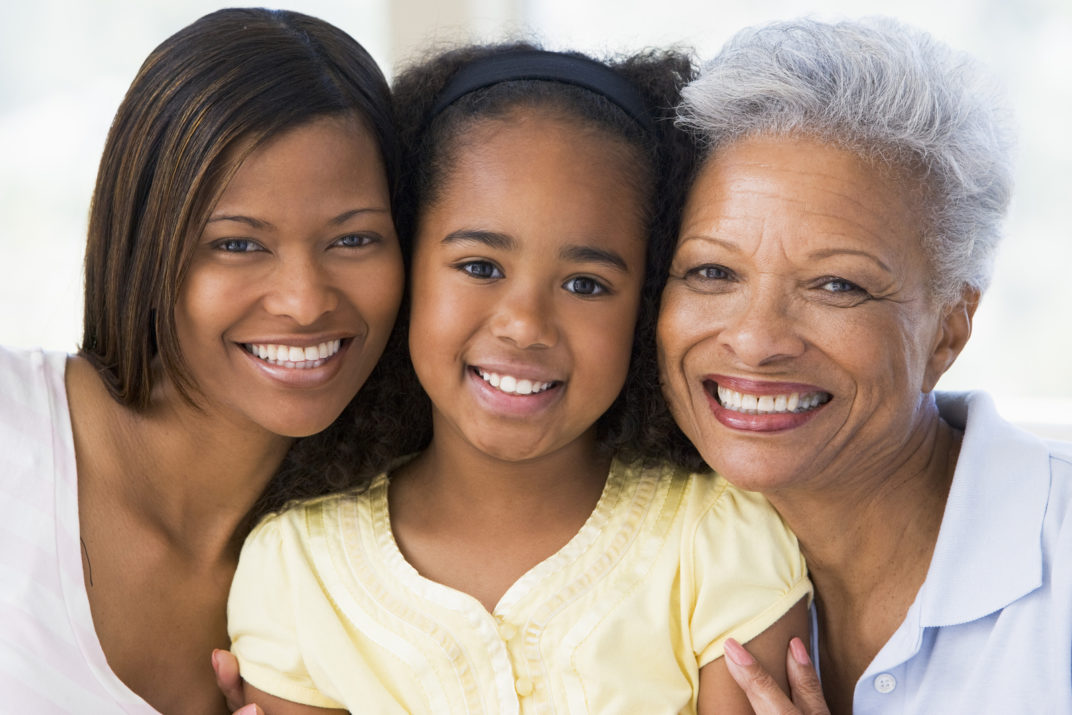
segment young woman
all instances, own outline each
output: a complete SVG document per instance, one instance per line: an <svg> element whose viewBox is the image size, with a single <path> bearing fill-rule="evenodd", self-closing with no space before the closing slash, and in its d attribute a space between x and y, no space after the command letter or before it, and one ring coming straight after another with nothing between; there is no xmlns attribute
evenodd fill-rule
<svg viewBox="0 0 1072 715"><path fill-rule="evenodd" d="M118 111L104 150L90 217L86 261L84 337L78 355L0 350L0 520L6 536L0 543L0 674L6 707L18 712L207 713L226 711L210 662L213 647L226 646L225 604L240 545L255 514L293 492L281 464L295 440L319 432L337 418L368 378L391 333L403 288L403 259L392 221L392 188L398 162L387 85L370 56L346 34L315 18L283 11L225 10L203 17L165 41L149 55ZM304 494L327 491L329 476L299 486Z"/></svg>
<svg viewBox="0 0 1072 715"><path fill-rule="evenodd" d="M675 131L663 116L690 72L688 60L672 55L639 56L610 66L584 57L515 47L467 48L436 57L403 75L395 87L412 209L401 225L415 234L409 343L413 367L430 404L407 425L419 455L374 479L366 490L306 503L261 523L244 546L228 609L231 634L250 698L274 715L336 709L373 713L645 712L751 712L722 662L722 644L729 635L746 641L776 671L790 635L805 631L802 599L810 589L794 540L765 502L730 487L712 474L692 475L666 463L651 331L675 205Z"/></svg>

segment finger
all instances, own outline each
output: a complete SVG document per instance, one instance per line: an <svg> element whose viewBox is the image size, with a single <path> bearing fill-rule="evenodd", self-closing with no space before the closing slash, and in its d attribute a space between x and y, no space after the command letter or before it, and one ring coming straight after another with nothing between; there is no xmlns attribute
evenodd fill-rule
<svg viewBox="0 0 1072 715"><path fill-rule="evenodd" d="M820 680L803 642L798 636L790 641L787 657L787 673L794 704L806 715L829 715L830 711L823 694Z"/></svg>
<svg viewBox="0 0 1072 715"><path fill-rule="evenodd" d="M264 715L264 711L256 704L250 704L242 707L235 711L232 715Z"/></svg>
<svg viewBox="0 0 1072 715"><path fill-rule="evenodd" d="M756 715L803 715L781 689L775 679L751 655L746 649L733 639L727 639L724 644L727 668L735 681L745 694Z"/></svg>
<svg viewBox="0 0 1072 715"><path fill-rule="evenodd" d="M242 712L240 709L245 703L242 680L240 676L238 661L234 655L227 650L215 649L212 654L212 662L216 677L217 686L224 695L229 710ZM250 714L243 712L243 715Z"/></svg>

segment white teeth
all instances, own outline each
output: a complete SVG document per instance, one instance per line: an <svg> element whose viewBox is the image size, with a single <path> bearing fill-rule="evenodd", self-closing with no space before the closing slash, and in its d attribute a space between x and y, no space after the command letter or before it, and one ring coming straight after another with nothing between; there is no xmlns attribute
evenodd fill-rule
<svg viewBox="0 0 1072 715"><path fill-rule="evenodd" d="M551 387L554 382L540 382L527 379L521 379L508 375L502 375L484 371L478 369L478 373L484 381L503 392L510 394L524 395L537 394Z"/></svg>
<svg viewBox="0 0 1072 715"><path fill-rule="evenodd" d="M725 408L743 413L754 414L764 414L802 412L816 407L828 401L832 397L827 393L823 392L801 393L790 393L778 395L757 395L745 393L741 393L719 385L717 391L719 400Z"/></svg>
<svg viewBox="0 0 1072 715"><path fill-rule="evenodd" d="M247 351L265 361L271 364L291 368L311 368L318 367L340 350L342 340L336 339L322 342L317 345L304 347L275 344L243 344Z"/></svg>

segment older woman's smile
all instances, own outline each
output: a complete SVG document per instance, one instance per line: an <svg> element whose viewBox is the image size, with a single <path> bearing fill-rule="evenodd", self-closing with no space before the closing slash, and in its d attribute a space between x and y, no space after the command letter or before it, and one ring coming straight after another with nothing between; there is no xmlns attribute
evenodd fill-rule
<svg viewBox="0 0 1072 715"><path fill-rule="evenodd" d="M757 381L720 375L709 375L703 381L703 387L713 414L722 424L732 428L765 432L789 429L802 425L833 398L831 394L814 386L794 383Z"/></svg>

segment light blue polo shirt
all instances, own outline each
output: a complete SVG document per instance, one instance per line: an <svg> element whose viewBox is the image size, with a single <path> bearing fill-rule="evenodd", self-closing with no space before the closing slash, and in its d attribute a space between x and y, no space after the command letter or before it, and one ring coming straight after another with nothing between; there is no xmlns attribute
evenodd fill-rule
<svg viewBox="0 0 1072 715"><path fill-rule="evenodd" d="M936 396L942 417L965 433L938 539L926 578L903 622L858 680L854 694L853 713L983 714L1072 714L1072 443L1048 443L1000 419L989 396L974 392Z"/></svg>

